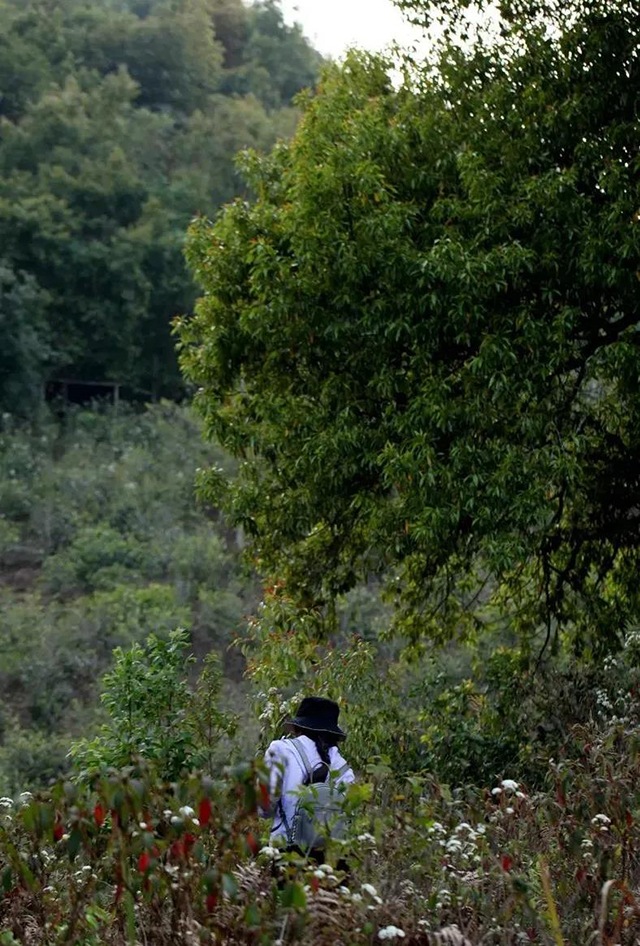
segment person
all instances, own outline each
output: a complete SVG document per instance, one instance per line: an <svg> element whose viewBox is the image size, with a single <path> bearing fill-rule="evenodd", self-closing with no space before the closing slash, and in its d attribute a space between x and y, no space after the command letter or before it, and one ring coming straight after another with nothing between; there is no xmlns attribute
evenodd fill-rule
<svg viewBox="0 0 640 946"><path fill-rule="evenodd" d="M316 784L327 782L331 773L335 785L352 783L356 780L353 771L338 749L338 744L346 738L346 734L338 724L339 706L333 701L323 697L311 696L302 700L293 719L285 723L285 729L294 736L273 740L265 752L265 761L270 773L271 810L262 812L266 816L272 816L271 841L286 842L288 850L296 850L301 853L299 848L289 843L289 827L292 822L301 787L310 783ZM320 863L324 861L322 850L313 849L308 854Z"/></svg>

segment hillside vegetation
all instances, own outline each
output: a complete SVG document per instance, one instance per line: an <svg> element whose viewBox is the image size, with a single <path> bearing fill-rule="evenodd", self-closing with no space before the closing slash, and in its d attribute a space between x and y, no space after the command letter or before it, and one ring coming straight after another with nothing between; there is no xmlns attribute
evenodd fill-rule
<svg viewBox="0 0 640 946"><path fill-rule="evenodd" d="M255 596L252 582L240 567L234 537L213 510L196 504L193 487L196 468L213 463L229 465L222 452L203 443L199 425L189 410L165 402L142 413L82 410L67 415L63 424L44 412L36 425L13 427L5 414L0 450L0 791L4 794L40 785L69 766L66 757L71 741L96 729L100 678L112 665L113 649L143 642L150 632L163 637L177 627L189 628L194 648L200 659L213 648L222 655L241 626ZM243 672L240 655L226 660L236 683Z"/></svg>

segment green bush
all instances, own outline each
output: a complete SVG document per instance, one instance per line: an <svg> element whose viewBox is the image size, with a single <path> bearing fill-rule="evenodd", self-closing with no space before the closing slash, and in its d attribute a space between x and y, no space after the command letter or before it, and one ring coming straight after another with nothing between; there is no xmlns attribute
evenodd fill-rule
<svg viewBox="0 0 640 946"><path fill-rule="evenodd" d="M2 738L0 746L0 793L4 794L17 792L24 789L44 786L58 778L69 769L68 750L68 733L52 734L36 728L23 728L14 720L6 720L2 728Z"/></svg>
<svg viewBox="0 0 640 946"><path fill-rule="evenodd" d="M53 593L79 593L101 589L111 589L121 583L139 580L147 562L146 550L142 543L131 536L125 536L109 526L102 524L79 529L68 547L51 556L45 561L42 572L44 586Z"/></svg>
<svg viewBox="0 0 640 946"><path fill-rule="evenodd" d="M199 587L212 588L226 587L235 577L237 570L237 563L229 556L224 539L218 534L206 528L200 528L192 532L179 534L171 545L168 572L176 587L180 599L184 601L193 601Z"/></svg>
<svg viewBox="0 0 640 946"><path fill-rule="evenodd" d="M143 646L135 644L129 649L115 648L115 667L103 677L102 700L109 718L94 740L81 739L71 748L71 757L85 780L111 767L121 768L135 763L140 758L152 764L164 779L175 778L184 770L206 762L211 769L220 737L234 731L235 721L216 707L222 685L213 654L206 663L194 694L188 686L187 671L194 658L188 654L189 636L185 629L171 631L165 640L151 634Z"/></svg>

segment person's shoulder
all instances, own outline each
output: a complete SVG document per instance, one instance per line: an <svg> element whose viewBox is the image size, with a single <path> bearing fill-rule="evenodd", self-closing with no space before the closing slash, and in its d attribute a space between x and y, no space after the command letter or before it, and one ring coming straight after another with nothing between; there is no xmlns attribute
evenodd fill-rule
<svg viewBox="0 0 640 946"><path fill-rule="evenodd" d="M289 739L281 738L272 741L267 748L266 755L272 757L282 757L289 753Z"/></svg>
<svg viewBox="0 0 640 946"><path fill-rule="evenodd" d="M331 763L333 768L340 768L346 765L350 765L340 752L337 746L331 747L330 753Z"/></svg>

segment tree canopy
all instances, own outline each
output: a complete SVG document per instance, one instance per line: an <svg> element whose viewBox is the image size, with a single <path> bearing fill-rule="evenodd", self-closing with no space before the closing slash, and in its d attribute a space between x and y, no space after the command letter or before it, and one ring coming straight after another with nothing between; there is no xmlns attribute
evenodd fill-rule
<svg viewBox="0 0 640 946"><path fill-rule="evenodd" d="M384 574L397 609L396 628L416 640L481 629L488 622L509 619L534 646L566 629L577 647L614 647L626 618L637 610L640 462L637 117L639 5L630 1L572 3L546 20L535 3L506 2L496 39L461 43L453 31L427 62L408 68L399 88L390 79L390 62L353 54L342 67L329 67L292 143L278 145L268 157L247 156L244 170L257 199L232 202L214 225L202 219L192 228L188 254L204 293L194 318L181 323L184 369L200 387L197 400L212 434L243 463L233 484L213 471L203 478L204 490L226 496L227 508L252 537L254 557L264 571L283 577L300 602L321 603L372 574ZM411 2L416 18L429 11L427 4Z"/></svg>
<svg viewBox="0 0 640 946"><path fill-rule="evenodd" d="M195 293L183 259L184 230L195 213L212 213L241 189L234 165L235 153L248 145L268 149L279 136L292 133L297 113L290 103L292 95L315 80L320 59L296 27L287 26L273 1L247 6L240 0L53 0L0 1L0 322L8 327L9 353L1 355L0 398L3 408L26 411L45 380L56 374L93 380L112 379L131 385L148 395L176 395L182 386L170 333L170 319L191 307Z"/></svg>

